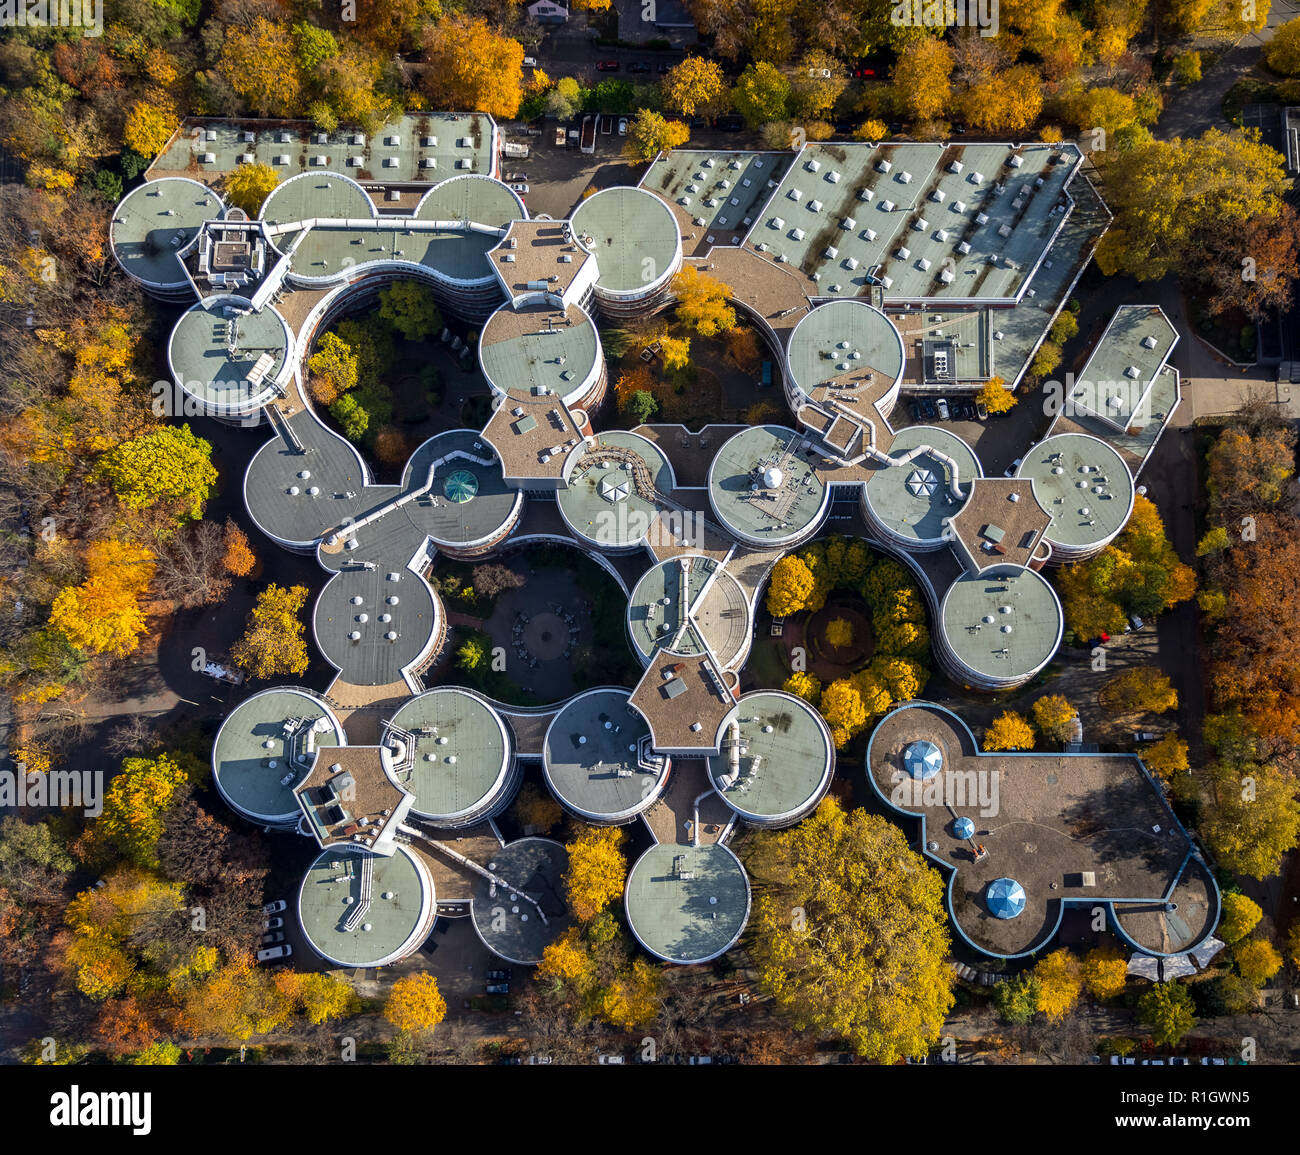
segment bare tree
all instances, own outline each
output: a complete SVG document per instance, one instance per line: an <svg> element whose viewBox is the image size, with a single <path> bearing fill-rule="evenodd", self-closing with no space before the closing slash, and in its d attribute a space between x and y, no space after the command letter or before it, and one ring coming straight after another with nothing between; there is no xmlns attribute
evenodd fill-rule
<svg viewBox="0 0 1300 1155"><path fill-rule="evenodd" d="M157 743L152 721L147 715L136 713L128 716L111 730L103 743L104 750L113 757L123 757L127 755L149 752Z"/></svg>
<svg viewBox="0 0 1300 1155"><path fill-rule="evenodd" d="M217 602L225 596L231 586L231 579L223 564L225 541L222 526L214 522L203 521L187 532L177 533L159 555L155 581L157 592L181 608L188 609Z"/></svg>

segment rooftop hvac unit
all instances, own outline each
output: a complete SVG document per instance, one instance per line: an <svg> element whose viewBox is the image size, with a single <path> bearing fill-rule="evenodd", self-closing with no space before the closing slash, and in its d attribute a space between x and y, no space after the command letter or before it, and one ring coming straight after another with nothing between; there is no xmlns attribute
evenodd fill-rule
<svg viewBox="0 0 1300 1155"><path fill-rule="evenodd" d="M254 154L250 153L245 153L240 156L240 164L250 164L254 162L255 158Z"/></svg>
<svg viewBox="0 0 1300 1155"><path fill-rule="evenodd" d="M805 165L805 169L810 172L815 173L821 168L820 163L814 159L809 159Z"/></svg>
<svg viewBox="0 0 1300 1155"><path fill-rule="evenodd" d="M850 231L856 227L856 223L853 217L846 217L842 219L840 227L846 231Z"/></svg>
<svg viewBox="0 0 1300 1155"><path fill-rule="evenodd" d="M889 173L892 168L892 164L890 161L882 159L876 163L876 171L883 173Z"/></svg>
<svg viewBox="0 0 1300 1155"><path fill-rule="evenodd" d="M383 160L383 167L394 168L398 166L398 158L394 157L385 157Z"/></svg>
<svg viewBox="0 0 1300 1155"><path fill-rule="evenodd" d="M203 163L215 163L216 157L214 153L210 152L204 152L200 157L200 161Z"/></svg>
<svg viewBox="0 0 1300 1155"><path fill-rule="evenodd" d="M895 254L898 259L907 260L910 256L910 250L905 246L900 246L895 250Z"/></svg>
<svg viewBox="0 0 1300 1155"><path fill-rule="evenodd" d="M324 132L319 132L313 135L314 142L318 144L326 144L328 141L328 134Z"/></svg>
<svg viewBox="0 0 1300 1155"><path fill-rule="evenodd" d="M1152 335L1148 335L1142 339L1141 343L1144 348L1151 349L1155 347L1157 343L1156 338Z"/></svg>
<svg viewBox="0 0 1300 1155"><path fill-rule="evenodd" d="M459 169L466 170L472 168L472 161L468 158L462 158L457 161L456 167Z"/></svg>
<svg viewBox="0 0 1300 1155"><path fill-rule="evenodd" d="M858 267L859 262L854 258L850 257L843 262L845 269L854 270Z"/></svg>
<svg viewBox="0 0 1300 1155"><path fill-rule="evenodd" d="M955 160L949 164L947 171L951 173L958 174L962 172L964 167L963 162Z"/></svg>
<svg viewBox="0 0 1300 1155"><path fill-rule="evenodd" d="M945 268L939 275L940 281L945 284L951 284L955 279L954 273L949 269Z"/></svg>
<svg viewBox="0 0 1300 1155"><path fill-rule="evenodd" d="M384 143L390 147L396 147L400 145L400 136L395 135L386 136Z"/></svg>
<svg viewBox="0 0 1300 1155"><path fill-rule="evenodd" d="M289 164L290 158L288 154L279 154L274 159L274 164L284 166Z"/></svg>
<svg viewBox="0 0 1300 1155"><path fill-rule="evenodd" d="M934 231L933 238L940 243L946 243L949 238L948 232L944 229L941 228Z"/></svg>
<svg viewBox="0 0 1300 1155"><path fill-rule="evenodd" d="M422 169L432 169L436 168L437 164L436 158L431 157L421 158L419 167Z"/></svg>
<svg viewBox="0 0 1300 1155"><path fill-rule="evenodd" d="M784 227L785 222L784 222L783 218L777 217L772 217L769 222L769 227L778 230Z"/></svg>
<svg viewBox="0 0 1300 1155"><path fill-rule="evenodd" d="M250 131L246 131L242 133L242 139L244 143L255 143L255 133ZM208 137L208 139L215 139L214 135Z"/></svg>
<svg viewBox="0 0 1300 1155"><path fill-rule="evenodd" d="M870 202L874 196L873 189L865 188L858 192L858 200L865 202Z"/></svg>
<svg viewBox="0 0 1300 1155"><path fill-rule="evenodd" d="M1134 365L1129 365L1124 371L1126 377L1133 379L1138 379L1141 375L1140 369Z"/></svg>
<svg viewBox="0 0 1300 1155"><path fill-rule="evenodd" d="M396 189L390 189L387 193L386 199L391 202L401 201L401 192Z"/></svg>
<svg viewBox="0 0 1300 1155"><path fill-rule="evenodd" d="M899 173L897 179L900 183L907 184L911 183L913 178L911 172L904 171Z"/></svg>
<svg viewBox="0 0 1300 1155"><path fill-rule="evenodd" d="M879 206L881 211L892 212L896 205L890 200L886 199L886 200L881 201Z"/></svg>
<svg viewBox="0 0 1300 1155"><path fill-rule="evenodd" d="M824 251L824 257L828 259L835 259L838 255L838 249L834 246L828 246Z"/></svg>
<svg viewBox="0 0 1300 1155"><path fill-rule="evenodd" d="M968 178L969 182L976 185L983 183L984 178L983 174L977 171L972 171Z"/></svg>
<svg viewBox="0 0 1300 1155"><path fill-rule="evenodd" d="M310 164L317 166L324 166L326 163L326 157L322 155L313 155L310 160Z"/></svg>
<svg viewBox="0 0 1300 1155"><path fill-rule="evenodd" d="M887 276L880 277L881 285L886 289L891 288L893 281L891 277Z"/></svg>
<svg viewBox="0 0 1300 1155"><path fill-rule="evenodd" d="M793 228L790 232L790 237L799 242L805 238L805 230L798 228Z"/></svg>
<svg viewBox="0 0 1300 1155"><path fill-rule="evenodd" d="M350 142L351 144L360 146L365 144L365 136L361 133L353 133L350 137Z"/></svg>
<svg viewBox="0 0 1300 1155"><path fill-rule="evenodd" d="M952 202L951 211L960 214L966 210L966 203L960 200L956 200Z"/></svg>
<svg viewBox="0 0 1300 1155"><path fill-rule="evenodd" d="M877 232L870 228L865 228L860 235L862 238L868 241L874 241L877 237Z"/></svg>
<svg viewBox="0 0 1300 1155"><path fill-rule="evenodd" d="M457 139L457 146L465 148L472 147L473 142L471 137L465 136Z"/></svg>
<svg viewBox="0 0 1300 1155"><path fill-rule="evenodd" d="M1018 154L1011 154L1005 162L1008 167L1017 168L1022 166L1023 160Z"/></svg>
<svg viewBox="0 0 1300 1155"><path fill-rule="evenodd" d="M989 219L988 214L981 212L976 214L975 220L978 225L982 225L987 223Z"/></svg>
<svg viewBox="0 0 1300 1155"><path fill-rule="evenodd" d="M1000 225L997 231L999 236L1003 238L1010 237L1012 230L1011 225L1005 224Z"/></svg>
<svg viewBox="0 0 1300 1155"><path fill-rule="evenodd" d="M971 250L970 243L963 241L957 245L956 251L963 255L969 254Z"/></svg>
<svg viewBox="0 0 1300 1155"><path fill-rule="evenodd" d="M914 231L923 232L928 228L928 221L923 217L919 217L915 222L914 220L912 227Z"/></svg>
<svg viewBox="0 0 1300 1155"><path fill-rule="evenodd" d="M818 200L811 200L808 206L809 210L816 213L821 211L823 204Z"/></svg>
<svg viewBox="0 0 1300 1155"><path fill-rule="evenodd" d="M930 195L930 200L937 203L942 203L945 199L945 193L940 189L935 189Z"/></svg>
<svg viewBox="0 0 1300 1155"><path fill-rule="evenodd" d="M560 263L572 263L572 259L573 259L571 254L562 254L560 258Z"/></svg>
<svg viewBox="0 0 1300 1155"><path fill-rule="evenodd" d="M791 188L787 195L790 200L797 202L802 199L802 192L797 188Z"/></svg>
<svg viewBox="0 0 1300 1155"><path fill-rule="evenodd" d="M923 271L927 271L931 267L931 263L927 258L922 258L917 261L917 266Z"/></svg>
<svg viewBox="0 0 1300 1155"><path fill-rule="evenodd" d="M841 174L837 171L832 170L826 174L825 179L831 183L838 183L841 178Z"/></svg>
<svg viewBox="0 0 1300 1155"><path fill-rule="evenodd" d="M502 258L503 262L510 263L514 263L516 260L516 255L513 253L505 253Z"/></svg>
<svg viewBox="0 0 1300 1155"><path fill-rule="evenodd" d="M347 159L347 164L352 167L360 167L363 162L363 158L359 156L352 156Z"/></svg>
<svg viewBox="0 0 1300 1155"><path fill-rule="evenodd" d="M208 141L215 141L217 138L217 131L209 128L205 133L205 139Z"/></svg>
<svg viewBox="0 0 1300 1155"><path fill-rule="evenodd" d="M426 135L421 137L421 143L422 147L436 147L438 142L437 136Z"/></svg>

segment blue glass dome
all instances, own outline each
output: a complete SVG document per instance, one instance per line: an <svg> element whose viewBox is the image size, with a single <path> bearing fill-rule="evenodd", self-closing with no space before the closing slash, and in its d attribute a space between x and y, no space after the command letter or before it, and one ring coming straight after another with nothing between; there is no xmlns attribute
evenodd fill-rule
<svg viewBox="0 0 1300 1155"><path fill-rule="evenodd" d="M975 825L969 817L958 817L954 823L953 828L954 835L959 838L968 839L973 836L975 829Z"/></svg>
<svg viewBox="0 0 1300 1155"><path fill-rule="evenodd" d="M1009 878L999 878L989 884L986 894L986 902L989 910L996 918L1009 919L1017 917L1024 909L1027 899L1024 889L1016 880Z"/></svg>
<svg viewBox="0 0 1300 1155"><path fill-rule="evenodd" d="M934 743L926 740L919 740L908 745L903 753L903 767L913 779L927 780L938 774L943 765L943 754Z"/></svg>

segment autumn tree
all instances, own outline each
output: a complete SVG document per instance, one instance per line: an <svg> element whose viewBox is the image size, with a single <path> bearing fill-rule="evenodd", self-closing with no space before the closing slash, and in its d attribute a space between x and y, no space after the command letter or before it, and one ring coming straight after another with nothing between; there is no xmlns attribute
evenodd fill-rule
<svg viewBox="0 0 1300 1155"><path fill-rule="evenodd" d="M1214 316L1227 316L1239 310L1256 322L1278 311L1285 311L1292 301L1294 282L1300 274L1300 217L1288 203L1282 203L1274 211L1257 213L1235 229L1208 228L1195 251L1195 263L1185 271L1187 276L1196 286Z"/></svg>
<svg viewBox="0 0 1300 1155"><path fill-rule="evenodd" d="M818 708L830 729L836 749L841 749L866 726L869 716L867 708L863 701L859 686L851 679L840 679L831 683L823 690Z"/></svg>
<svg viewBox="0 0 1300 1155"><path fill-rule="evenodd" d="M1259 879L1270 877L1279 871L1283 856L1294 848L1300 835L1300 804L1296 801L1294 779L1271 763L1229 761L1225 759L1210 768L1201 801L1200 832L1223 867L1236 873Z"/></svg>
<svg viewBox="0 0 1300 1155"><path fill-rule="evenodd" d="M154 758L126 758L105 792L102 814L96 828L96 834L111 841L125 858L140 868L152 869L158 866L157 844L162 832L164 815L177 790L188 782L187 770L167 754Z"/></svg>
<svg viewBox="0 0 1300 1155"><path fill-rule="evenodd" d="M1044 1012L1050 1022L1059 1023L1073 1009L1083 989L1082 967L1078 958L1070 950L1062 948L1047 955L1036 964L1033 973L1039 984L1037 1010Z"/></svg>
<svg viewBox="0 0 1300 1155"><path fill-rule="evenodd" d="M164 426L152 432L119 444L102 457L91 477L101 476L108 480L119 500L132 509L143 509L162 503L175 510L178 518L196 520L202 516L204 504L217 480L217 472L211 461L211 443L195 436L187 424L182 426Z"/></svg>
<svg viewBox="0 0 1300 1155"><path fill-rule="evenodd" d="M846 619L842 617L837 617L828 623L825 629L825 638L829 645L838 648L846 647L852 644L854 635L852 624Z"/></svg>
<svg viewBox="0 0 1300 1155"><path fill-rule="evenodd" d="M1261 987L1281 969L1283 961L1280 952L1266 939L1257 937L1238 942L1232 949L1233 960L1242 979L1254 987Z"/></svg>
<svg viewBox="0 0 1300 1155"><path fill-rule="evenodd" d="M801 698L815 706L818 704L822 687L819 679L814 675L801 671L795 671L783 684L782 689L786 692Z"/></svg>
<svg viewBox="0 0 1300 1155"><path fill-rule="evenodd" d="M522 787L515 801L514 808L519 821L526 828L536 828L547 834L561 819L564 811L550 794L533 783L529 782Z"/></svg>
<svg viewBox="0 0 1300 1155"><path fill-rule="evenodd" d="M271 166L258 163L240 165L225 178L223 193L227 202L243 210L251 218L257 218L266 199L279 182L279 176Z"/></svg>
<svg viewBox="0 0 1300 1155"><path fill-rule="evenodd" d="M224 549L220 564L225 571L237 577L247 577L258 563L245 532L232 521L228 519L223 528L223 543Z"/></svg>
<svg viewBox="0 0 1300 1155"><path fill-rule="evenodd" d="M1105 1000L1116 997L1124 990L1127 982L1127 961L1123 953L1113 946L1100 946L1092 949L1084 956L1081 973L1084 984L1091 995L1098 1000Z"/></svg>
<svg viewBox="0 0 1300 1155"><path fill-rule="evenodd" d="M447 14L426 29L423 42L425 62L429 65L423 75L425 91L433 107L484 112L502 121L516 116L523 96L523 46L517 41L493 29L484 19L466 14Z"/></svg>
<svg viewBox="0 0 1300 1155"><path fill-rule="evenodd" d="M256 967L250 955L232 959L184 986L182 1032L189 1037L215 1036L233 1042L247 1042L256 1035L270 1034L291 1021L295 1010L295 992L292 987L265 968Z"/></svg>
<svg viewBox="0 0 1300 1155"><path fill-rule="evenodd" d="M291 28L257 15L248 25L227 24L218 65L227 82L256 115L282 118L296 115L299 110L302 92L301 77L295 58L295 45Z"/></svg>
<svg viewBox="0 0 1300 1155"><path fill-rule="evenodd" d="M859 1056L883 1064L924 1056L936 1040L953 1001L943 879L909 848L901 831L887 820L858 809L847 812L829 798L804 822L785 832L760 834L746 862L755 881L753 952L762 988L796 1027L845 1039Z"/></svg>
<svg viewBox="0 0 1300 1155"><path fill-rule="evenodd" d="M669 70L662 83L664 108L687 117L699 115L711 117L722 111L726 102L727 86L721 66L715 61L699 56L687 56Z"/></svg>
<svg viewBox="0 0 1300 1155"><path fill-rule="evenodd" d="M133 652L145 627L145 615L140 602L153 576L156 557L149 549L110 539L90 544L86 552L87 579L79 585L65 588L55 596L50 613L50 624L75 646L94 653L106 653L119 657Z"/></svg>
<svg viewBox="0 0 1300 1155"><path fill-rule="evenodd" d="M1070 740L1079 713L1064 696L1059 695L1046 695L1036 700L1031 709L1033 724L1044 737L1063 744Z"/></svg>
<svg viewBox="0 0 1300 1155"><path fill-rule="evenodd" d="M1036 122L1042 110L1043 100L1042 82L1036 70L1026 65L1017 65L996 73L970 87L960 98L960 107L968 123L979 131L1023 132Z"/></svg>
<svg viewBox="0 0 1300 1155"><path fill-rule="evenodd" d="M439 990L437 980L433 975L422 973L402 977L393 983L383 1011L384 1017L399 1031L417 1035L432 1032L445 1017L447 1009L445 1001Z"/></svg>
<svg viewBox="0 0 1300 1155"><path fill-rule="evenodd" d="M144 157L152 158L162 151L180 123L171 101L162 94L157 94L153 100L143 99L136 101L128 112L123 130L123 143Z"/></svg>
<svg viewBox="0 0 1300 1155"><path fill-rule="evenodd" d="M814 48L803 55L792 70L791 101L794 112L806 121L824 120L849 84L841 62L823 48Z"/></svg>
<svg viewBox="0 0 1300 1155"><path fill-rule="evenodd" d="M1188 744L1175 733L1170 732L1157 741L1140 749L1139 753L1147 767L1163 780L1169 781L1177 774L1189 770Z"/></svg>
<svg viewBox="0 0 1300 1155"><path fill-rule="evenodd" d="M304 635L304 625L298 616L306 602L308 591L304 586L281 587L272 583L262 592L249 616L244 634L230 649L234 661L256 678L268 678L287 673L302 674L307 670L308 656Z"/></svg>
<svg viewBox="0 0 1300 1155"><path fill-rule="evenodd" d="M1033 728L1023 716L1012 710L1005 710L986 728L982 745L985 751L1030 750L1034 747L1035 737Z"/></svg>
<svg viewBox="0 0 1300 1155"><path fill-rule="evenodd" d="M575 919L582 923L590 923L609 903L622 896L627 872L627 860L621 847L625 833L616 827L587 827L566 846L568 865L564 877L566 901Z"/></svg>
<svg viewBox="0 0 1300 1155"><path fill-rule="evenodd" d="M1300 75L1300 18L1295 18L1281 25L1274 30L1272 40L1264 46L1264 59L1270 70L1285 76L1293 76Z"/></svg>
<svg viewBox="0 0 1300 1155"><path fill-rule="evenodd" d="M1041 988L1040 982L1033 971L1025 971L1013 977L999 981L994 986L992 996L993 1005L1003 1020L1014 1025L1028 1024L1038 1010Z"/></svg>
<svg viewBox="0 0 1300 1155"><path fill-rule="evenodd" d="M358 381L358 357L356 351L336 333L326 332L319 340L316 350L308 360L309 375L308 386L313 398L321 404L328 407L342 395L355 387Z"/></svg>
<svg viewBox="0 0 1300 1155"><path fill-rule="evenodd" d="M936 117L948 111L951 105L951 76L953 68L952 52L946 41L932 37L926 37L911 42L900 55L894 67L892 80L897 101L903 114L922 120Z"/></svg>
<svg viewBox="0 0 1300 1155"><path fill-rule="evenodd" d="M632 161L651 161L662 152L668 152L687 143L690 135L688 124L679 121L665 119L662 115L647 108L641 108L629 122L627 135L623 148L624 157Z"/></svg>
<svg viewBox="0 0 1300 1155"><path fill-rule="evenodd" d="M1102 704L1115 711L1122 713L1164 713L1178 707L1178 696L1168 675L1152 667L1131 667L1104 684L1099 694Z"/></svg>
<svg viewBox="0 0 1300 1155"><path fill-rule="evenodd" d="M309 1022L316 1025L354 1013L360 1008L360 1000L352 986L342 978L329 974L312 973L297 975L297 999Z"/></svg>
<svg viewBox="0 0 1300 1155"><path fill-rule="evenodd" d="M779 560L772 570L766 601L768 612L775 617L785 617L798 612L804 608L814 588L814 578L804 561L796 555L789 554Z"/></svg>
<svg viewBox="0 0 1300 1155"><path fill-rule="evenodd" d="M1140 1020L1151 1028L1153 1042L1162 1046L1176 1046L1181 1040L1196 1024L1192 999L1186 988L1175 982L1155 983L1138 1001L1138 1015Z"/></svg>
<svg viewBox="0 0 1300 1155"><path fill-rule="evenodd" d="M736 324L735 310L727 303L733 295L731 287L707 273L700 272L692 265L684 265L672 280L671 290L677 302L676 313L678 320L701 336L712 337L732 330Z"/></svg>
<svg viewBox="0 0 1300 1155"><path fill-rule="evenodd" d="M427 339L442 330L443 321L430 287L411 280L400 280L393 283L380 293L379 315L407 340L416 341Z"/></svg>
<svg viewBox="0 0 1300 1155"><path fill-rule="evenodd" d="M993 377L986 382L976 396L976 400L984 406L989 414L996 415L1009 411L1018 402L1014 392L1005 388L1005 383L1001 377Z"/></svg>
<svg viewBox="0 0 1300 1155"><path fill-rule="evenodd" d="M791 88L788 79L774 66L766 61L748 64L731 93L731 103L751 129L758 129L764 124L782 119L786 114Z"/></svg>
<svg viewBox="0 0 1300 1155"><path fill-rule="evenodd" d="M1225 893L1222 897L1222 914L1217 933L1226 944L1232 945L1247 937L1255 928L1262 918L1262 910L1254 901L1240 893Z"/></svg>

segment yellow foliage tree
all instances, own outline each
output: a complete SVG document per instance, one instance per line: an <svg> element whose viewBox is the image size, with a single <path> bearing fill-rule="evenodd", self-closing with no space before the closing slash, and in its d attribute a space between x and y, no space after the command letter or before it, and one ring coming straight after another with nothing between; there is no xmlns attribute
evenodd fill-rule
<svg viewBox="0 0 1300 1155"><path fill-rule="evenodd" d="M690 362L690 338L676 338L665 334L659 338L660 347L660 356L666 368L671 370L684 369Z"/></svg>
<svg viewBox="0 0 1300 1155"><path fill-rule="evenodd" d="M1110 999L1122 993L1127 981L1127 961L1123 953L1113 946L1102 946L1091 949L1085 956L1082 965L1082 979L1090 994L1098 1000Z"/></svg>
<svg viewBox="0 0 1300 1155"><path fill-rule="evenodd" d="M1165 781L1169 781L1175 774L1189 770L1188 744L1171 731L1155 743L1142 747L1139 753L1147 767Z"/></svg>
<svg viewBox="0 0 1300 1155"><path fill-rule="evenodd" d="M843 748L867 723L868 715L857 686L850 679L840 679L826 686L821 696L819 710L831 730L836 748Z"/></svg>
<svg viewBox="0 0 1300 1155"><path fill-rule="evenodd" d="M821 689L821 681L809 672L795 671L783 684L783 690L807 701L815 706L819 700Z"/></svg>
<svg viewBox="0 0 1300 1155"><path fill-rule="evenodd" d="M1258 904L1245 895L1238 893L1227 893L1222 896L1222 916L1217 933L1225 943L1232 945L1246 938L1255 928L1262 918L1262 911Z"/></svg>
<svg viewBox="0 0 1300 1155"><path fill-rule="evenodd" d="M292 1020L295 1006L294 992L286 990L286 982L276 982L275 976L264 968L255 967L250 957L242 956L234 959L191 988L185 995L183 1025L192 1037L214 1036L242 1043L257 1035L272 1033Z"/></svg>
<svg viewBox="0 0 1300 1155"><path fill-rule="evenodd" d="M655 1019L659 1009L660 974L646 959L638 958L633 961L630 971L617 977L602 992L599 1014L605 1021L618 1028L626 1030L649 1024Z"/></svg>
<svg viewBox="0 0 1300 1155"><path fill-rule="evenodd" d="M304 635L304 626L298 615L305 604L308 591L303 585L284 588L272 583L260 595L249 617L244 634L231 648L232 659L256 678L269 678L282 673L302 674L307 670L308 656Z"/></svg>
<svg viewBox="0 0 1300 1155"><path fill-rule="evenodd" d="M432 1031L445 1017L447 1009L445 1001L439 990L436 978L429 974L415 974L398 979L393 985L383 1011L384 1017L400 1031L415 1034L420 1034Z"/></svg>
<svg viewBox="0 0 1300 1155"><path fill-rule="evenodd" d="M672 68L664 78L662 88L665 107L688 117L697 115L715 116L725 105L728 87L720 64L713 60L698 56L688 56Z"/></svg>
<svg viewBox="0 0 1300 1155"><path fill-rule="evenodd" d="M1000 414L1008 411L1016 405L1017 399L1013 392L1005 388L1005 381L999 377L992 377L986 382L977 395L977 401L985 406L988 413L992 415Z"/></svg>
<svg viewBox="0 0 1300 1155"><path fill-rule="evenodd" d="M484 112L500 119L511 119L516 115L523 97L523 47L518 41L497 32L483 19L465 14L447 14L427 30L424 42L426 61L430 66L424 75L426 93L436 107Z"/></svg>
<svg viewBox="0 0 1300 1155"><path fill-rule="evenodd" d="M954 64L952 50L944 40L935 37L925 36L912 41L904 48L895 65L892 79L897 100L906 115L923 120L935 118L946 112L951 106L951 87L950 78ZM870 135L867 139L880 140L882 135Z"/></svg>
<svg viewBox="0 0 1300 1155"><path fill-rule="evenodd" d="M299 111L302 92L301 76L295 57L295 45L290 27L258 16L247 26L232 24L226 26L225 39L219 59L219 67L232 88L258 116L291 117Z"/></svg>
<svg viewBox="0 0 1300 1155"><path fill-rule="evenodd" d="M581 991L590 981L591 959L584 947L577 927L570 927L563 935L546 946L536 973L539 980L549 981L555 984L570 985Z"/></svg>
<svg viewBox="0 0 1300 1155"><path fill-rule="evenodd" d="M825 637L829 645L838 648L846 647L852 644L854 635L852 625L846 618L838 617L828 623L825 629Z"/></svg>
<svg viewBox="0 0 1300 1155"><path fill-rule="evenodd" d="M773 568L766 601L768 611L775 617L784 617L798 612L805 607L815 588L815 578L805 563L799 556L791 554L780 559Z"/></svg>
<svg viewBox="0 0 1300 1155"><path fill-rule="evenodd" d="M165 146L179 124L174 108L167 98L161 97L153 100L142 99L135 102L128 113L123 130L123 142L137 153L150 158L156 156Z"/></svg>
<svg viewBox="0 0 1300 1155"><path fill-rule="evenodd" d="M632 161L651 161L661 152L668 152L687 143L690 134L688 124L677 120L668 120L660 114L644 107L630 120L626 139L623 148L624 157Z"/></svg>
<svg viewBox="0 0 1300 1155"><path fill-rule="evenodd" d="M327 974L314 973L297 976L297 998L308 1020L315 1025L356 1012L360 1005L360 1000L351 985L343 979Z"/></svg>
<svg viewBox="0 0 1300 1155"><path fill-rule="evenodd" d="M1281 955L1268 939L1254 938L1239 942L1233 949L1233 959L1243 980L1255 987L1261 986L1280 971L1283 961Z"/></svg>
<svg viewBox="0 0 1300 1155"><path fill-rule="evenodd" d="M573 841L567 844L568 866L564 876L566 898L571 912L579 922L589 923L612 901L622 895L627 873L627 860L621 848L624 832L617 827L591 828L583 830Z"/></svg>
<svg viewBox="0 0 1300 1155"><path fill-rule="evenodd" d="M730 331L736 324L735 310L727 303L733 294L731 287L706 273L701 273L693 266L687 265L673 278L671 289L677 300L677 318L702 336L709 337Z"/></svg>
<svg viewBox="0 0 1300 1155"><path fill-rule="evenodd" d="M1002 751L1029 750L1033 748L1035 737L1033 729L1025 718L1015 711L1006 710L986 729L982 747L986 751Z"/></svg>
<svg viewBox="0 0 1300 1155"><path fill-rule="evenodd" d="M162 833L165 814L177 790L187 782L187 772L166 753L154 758L127 758L122 763L120 772L114 776L104 795L103 811L96 829L97 834L107 838L133 863L143 868L154 869L158 866L157 843Z"/></svg>
<svg viewBox="0 0 1300 1155"><path fill-rule="evenodd" d="M1078 959L1069 949L1060 949L1042 958L1034 968L1033 973L1039 984L1037 1009L1045 1013L1051 1022L1060 1022L1076 1004L1083 987L1082 970Z"/></svg>
<svg viewBox="0 0 1300 1155"><path fill-rule="evenodd" d="M242 529L232 522L226 522L222 563L223 568L232 575L242 577L249 576L256 564L256 556L252 549L247 536Z"/></svg>
<svg viewBox="0 0 1300 1155"><path fill-rule="evenodd" d="M240 165L225 178L224 191L225 200L247 213L251 219L257 217L266 198L279 183L279 176L271 166L256 163Z"/></svg>
<svg viewBox="0 0 1300 1155"><path fill-rule="evenodd" d="M88 546L86 557L88 576L80 586L65 588L54 598L49 622L80 649L121 657L134 651L145 626L145 615L140 603L156 568L154 554L146 548L111 539Z"/></svg>
<svg viewBox="0 0 1300 1155"><path fill-rule="evenodd" d="M1036 70L1026 65L1017 65L993 73L971 86L961 98L962 111L971 126L982 131L1022 132L1033 124L1041 113L1043 101L1042 81Z"/></svg>
<svg viewBox="0 0 1300 1155"><path fill-rule="evenodd" d="M1073 724L1078 715L1077 711L1063 695L1047 695L1036 700L1030 710L1034 725L1043 736L1062 743L1069 739Z"/></svg>

